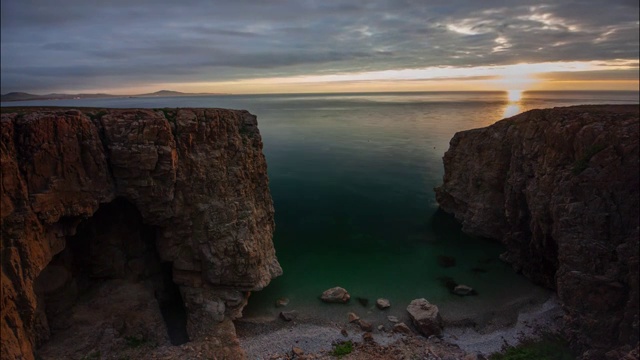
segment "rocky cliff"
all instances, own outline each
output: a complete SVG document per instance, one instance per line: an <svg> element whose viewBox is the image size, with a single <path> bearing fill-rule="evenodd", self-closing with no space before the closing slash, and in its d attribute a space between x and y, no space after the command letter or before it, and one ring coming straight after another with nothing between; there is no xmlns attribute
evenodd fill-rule
<svg viewBox="0 0 640 360"><path fill-rule="evenodd" d="M59 333L72 331L73 322L91 326L73 306L84 301L85 316L91 316L111 305L116 313L110 313L99 323L102 339L83 340L87 355L110 333L109 343L121 342L133 348L151 339L158 345L168 345L166 328L157 309L159 304L167 326L185 312L183 331L191 342L182 346L176 354L184 357L190 351L230 358L241 357L231 320L239 316L251 291L260 290L281 273L272 242L274 216L261 140L255 117L248 112L216 109L53 109L6 108L2 110L0 159L2 170L1 202L2 248L2 359L33 359L35 350ZM51 350L49 358L68 356ZM153 351L149 350L135 356L150 357Z"/></svg>
<svg viewBox="0 0 640 360"><path fill-rule="evenodd" d="M462 223L464 232L500 240L508 251L502 256L517 269L534 281L556 290L567 312L565 320L570 341L584 359L621 358L623 353L638 344L638 319L639 135L638 106L578 106L530 111L498 122L488 127L456 133L444 158L445 173L443 186L436 188L437 200L443 210L453 214Z"/></svg>

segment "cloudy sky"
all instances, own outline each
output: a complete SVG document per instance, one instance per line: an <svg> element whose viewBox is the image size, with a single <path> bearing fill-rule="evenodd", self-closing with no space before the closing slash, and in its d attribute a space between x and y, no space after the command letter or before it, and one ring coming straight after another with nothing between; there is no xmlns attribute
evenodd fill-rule
<svg viewBox="0 0 640 360"><path fill-rule="evenodd" d="M1 92L106 92L128 94L166 89L182 91L239 93L402 90L580 89L638 89L639 25L639 0L529 1L459 0L230 0L181 1L171 0L1 0Z"/></svg>

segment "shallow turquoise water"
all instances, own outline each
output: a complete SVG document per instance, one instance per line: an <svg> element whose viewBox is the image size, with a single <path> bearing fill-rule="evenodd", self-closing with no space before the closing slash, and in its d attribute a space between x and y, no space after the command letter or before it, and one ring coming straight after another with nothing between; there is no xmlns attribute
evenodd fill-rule
<svg viewBox="0 0 640 360"><path fill-rule="evenodd" d="M3 106L37 105L127 107L219 107L247 109L257 115L263 139L276 215L275 247L285 274L262 291L253 293L244 316L276 316L275 300L283 296L290 299L289 309L295 309L308 316L342 319L348 310L370 311L372 317L384 315L371 308L377 297L385 297L391 300L393 308L383 314L401 315L411 299L423 297L440 305L445 315L454 318L460 314L490 312L500 303L506 303L544 292L497 259L503 249L497 243L470 237L462 233L459 226L451 217L439 212L432 189L441 183L443 174L442 157L454 132L488 125L502 118L527 109L590 103L638 103L638 93L599 92L530 93L520 103L508 103L505 93L450 93L232 96L114 99L4 103ZM344 286L353 296L370 299L366 310L355 300L344 306L326 306L317 299L322 291L333 286ZM475 288L480 295L462 298L450 294L440 279L445 276ZM441 255L456 257L456 266L448 268L438 266L437 257Z"/></svg>

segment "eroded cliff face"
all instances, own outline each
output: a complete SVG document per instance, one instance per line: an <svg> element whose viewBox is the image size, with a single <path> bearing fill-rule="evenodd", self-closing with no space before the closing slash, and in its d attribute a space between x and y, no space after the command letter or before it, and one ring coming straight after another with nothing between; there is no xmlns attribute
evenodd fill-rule
<svg viewBox="0 0 640 360"><path fill-rule="evenodd" d="M638 106L578 106L530 111L483 128L460 132L454 136L444 157L445 172L443 185L436 189L437 200L443 210L455 215L469 233L500 240L508 248L503 258L534 281L556 290L567 312L565 320L570 341L585 359L622 358L622 354L638 344L638 315L639 143Z"/></svg>
<svg viewBox="0 0 640 360"><path fill-rule="evenodd" d="M91 279L131 280L126 287L161 273L160 267L169 267L170 281L177 285L187 313L186 328L192 344L207 344L191 350L231 357L242 357L230 320L239 317L251 290L260 290L281 273L272 242L274 216L261 140L255 117L248 112L216 109L163 109L159 110L113 109L23 109L17 110L3 109L1 121L2 211L2 359L34 359L34 350L49 339L52 325L49 316L54 308L77 294L82 286L78 273ZM101 218L107 219L87 223L101 206L111 203L125 204ZM132 311L140 314L140 303L153 302L153 286L148 299L138 296ZM107 232L105 225L124 227L124 231ZM67 246L72 237L77 245ZM73 250L88 246L88 251Z"/></svg>

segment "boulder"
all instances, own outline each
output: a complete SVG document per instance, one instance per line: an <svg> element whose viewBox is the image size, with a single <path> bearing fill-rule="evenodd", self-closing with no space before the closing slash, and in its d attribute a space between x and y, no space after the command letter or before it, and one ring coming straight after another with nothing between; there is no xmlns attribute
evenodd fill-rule
<svg viewBox="0 0 640 360"><path fill-rule="evenodd" d="M399 321L399 319L395 316L387 316L388 321L392 322L393 323L398 323Z"/></svg>
<svg viewBox="0 0 640 360"><path fill-rule="evenodd" d="M304 355L304 351L301 348L293 346L292 349L292 354L295 356L300 356Z"/></svg>
<svg viewBox="0 0 640 360"><path fill-rule="evenodd" d="M276 300L275 305L277 307L284 307L288 305L290 301L288 298L284 298L284 297Z"/></svg>
<svg viewBox="0 0 640 360"><path fill-rule="evenodd" d="M414 324L424 336L428 337L434 335L438 336L442 334L442 319L439 313L439 309L436 305L429 303L426 299L422 298L413 300L407 308L407 310Z"/></svg>
<svg viewBox="0 0 640 360"><path fill-rule="evenodd" d="M395 324L392 329L392 331L396 333L400 333L409 335L413 333L413 332L405 323L401 322L396 324Z"/></svg>
<svg viewBox="0 0 640 360"><path fill-rule="evenodd" d="M359 319L357 322L361 329L366 332L371 332L373 331L373 327L372 324L363 319Z"/></svg>
<svg viewBox="0 0 640 360"><path fill-rule="evenodd" d="M380 298L376 300L376 306L381 310L389 308L391 306L389 300L384 298Z"/></svg>
<svg viewBox="0 0 640 360"><path fill-rule="evenodd" d="M455 286L453 290L453 293L460 296L475 295L476 293L474 289L468 286L463 284L458 284L460 285Z"/></svg>
<svg viewBox="0 0 640 360"><path fill-rule="evenodd" d="M350 312L346 315L348 315L348 320L350 323L353 322L358 321L360 319L359 316L352 312Z"/></svg>
<svg viewBox="0 0 640 360"><path fill-rule="evenodd" d="M279 313L279 317L283 320L286 321L290 321L295 320L298 316L298 315L297 311L293 310L294 311L283 311Z"/></svg>
<svg viewBox="0 0 640 360"><path fill-rule="evenodd" d="M327 290L322 293L321 298L322 301L328 303L344 303L348 302L350 298L350 294L344 288L340 287L335 287Z"/></svg>

